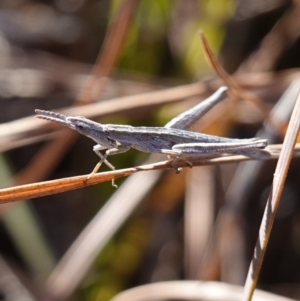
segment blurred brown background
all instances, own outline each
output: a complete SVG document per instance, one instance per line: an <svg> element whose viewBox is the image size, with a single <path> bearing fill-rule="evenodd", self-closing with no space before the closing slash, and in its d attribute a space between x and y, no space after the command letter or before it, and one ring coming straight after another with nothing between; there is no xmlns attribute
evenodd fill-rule
<svg viewBox="0 0 300 301"><path fill-rule="evenodd" d="M183 94L170 104L161 96L161 103L142 105L137 101L129 110L112 105L109 113L94 112L92 118L98 122L150 126L162 126L173 117L212 94L222 83L205 59L198 33L201 28L223 67L232 74L243 88L259 97L270 110L281 100L280 111L288 111L278 119L284 120L290 118L288 99L293 99L290 84L299 77L300 54L300 1L271 0L265 1L171 0L153 1L56 0L52 1L4 0L0 3L0 142L0 180L3 187L87 174L91 171L98 160L92 149L94 143L90 139L72 134L57 127L41 122L39 128L29 130L15 126L12 122L27 116L34 118L34 109L56 110L77 106L80 115L80 105L91 105L101 102L109 106L109 100L125 96L136 95L199 83L200 93L190 97L188 86ZM140 174L130 185L123 179L117 180L118 190L113 189L110 182L69 192L2 206L0 229L0 289L2 300L18 300L25 296L31 300L109 300L117 293L131 287L158 281L191 279L198 280L214 280L243 285L253 250L265 203L268 196L276 162L251 162L185 170L179 176L172 171L145 176ZM260 279L259 288L300 300L299 282L300 277L299 160L294 158L290 171ZM235 103L226 100L205 117L196 130L222 136L245 138L255 136L268 137L270 143L282 143L282 137L269 127L264 127L262 113L244 100ZM110 161L118 169L142 164L147 158L146 154L131 150L126 153L110 157ZM77 262L81 268L72 270ZM281 96L289 90L289 97ZM128 189L121 190L124 183Z"/></svg>

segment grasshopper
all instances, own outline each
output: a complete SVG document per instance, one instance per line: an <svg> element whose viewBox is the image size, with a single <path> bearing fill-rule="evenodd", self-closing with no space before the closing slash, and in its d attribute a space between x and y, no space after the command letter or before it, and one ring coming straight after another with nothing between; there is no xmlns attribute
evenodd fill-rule
<svg viewBox="0 0 300 301"><path fill-rule="evenodd" d="M93 148L94 151L101 159L87 179L99 170L100 166L104 163L113 170L116 168L106 159L110 155L114 155L126 152L131 148L148 153L159 153L168 155L173 159L172 166L178 171L176 167L176 163L181 156L191 167L192 165L187 159L187 157L197 157L210 158L226 154L239 154L251 156L261 149L267 147L267 140L258 138L242 139L234 139L204 134L185 130L177 128L187 126L179 124L185 120L186 123L194 122L193 117L199 109L198 105L173 119L164 127L135 127L127 125L109 124L101 124L81 116L70 117L54 112L35 109L36 117L62 124L95 141L96 145ZM206 103L201 103L202 115L211 107L216 104L207 98ZM104 154L99 151L106 150ZM203 109L206 105L206 109Z"/></svg>

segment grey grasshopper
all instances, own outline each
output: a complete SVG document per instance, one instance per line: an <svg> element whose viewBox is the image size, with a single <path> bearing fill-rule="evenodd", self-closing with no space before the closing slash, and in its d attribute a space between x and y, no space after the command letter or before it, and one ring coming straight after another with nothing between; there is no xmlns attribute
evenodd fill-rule
<svg viewBox="0 0 300 301"><path fill-rule="evenodd" d="M133 148L143 152L165 154L173 158L172 166L176 169L176 163L178 159L182 157L190 164L186 158L193 157L210 158L226 154L240 154L252 157L259 157L261 150L267 146L267 140L258 138L242 139L234 139L210 135L179 129L179 123L188 119L198 118L219 101L216 97L207 100L182 114L172 120L164 127L135 127L127 125L109 124L101 124L81 116L69 117L62 114L49 111L35 110L38 118L44 119L62 124L93 140L97 143L92 150L101 158L88 178L98 171L103 162L111 169L115 169L113 165L107 161L107 156L123 153ZM180 128L187 126L180 124ZM99 151L106 150L104 154ZM197 113L199 107L201 112ZM224 94L224 87L222 92Z"/></svg>
<svg viewBox="0 0 300 301"><path fill-rule="evenodd" d="M97 172L103 162L111 169L115 169L113 165L107 161L107 156L118 154L128 151L131 147L142 152L168 154L173 160L172 165L176 169L176 163L179 158L185 159L187 163L191 164L187 159L190 157L210 158L222 155L235 154L240 154L251 157L254 154L267 146L267 140L258 138L242 139L234 139L210 135L174 128L171 120L165 127L135 127L127 125L109 124L101 124L93 121L81 116L69 117L59 113L35 109L38 118L56 122L75 130L79 133L90 138L96 142L93 150L101 159L87 179ZM195 113L199 105L193 108L180 115L181 122L185 118L195 118ZM215 105L207 100L206 103L201 104L202 107ZM106 150L104 154L99 151ZM177 122L176 118L172 119Z"/></svg>

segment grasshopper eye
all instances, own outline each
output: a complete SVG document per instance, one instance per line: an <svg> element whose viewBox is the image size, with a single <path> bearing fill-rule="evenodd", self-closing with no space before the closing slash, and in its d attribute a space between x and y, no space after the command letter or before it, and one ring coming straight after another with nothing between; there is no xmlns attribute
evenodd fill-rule
<svg viewBox="0 0 300 301"><path fill-rule="evenodd" d="M86 124L82 122L78 122L76 125L76 128L80 130L84 130L89 128Z"/></svg>

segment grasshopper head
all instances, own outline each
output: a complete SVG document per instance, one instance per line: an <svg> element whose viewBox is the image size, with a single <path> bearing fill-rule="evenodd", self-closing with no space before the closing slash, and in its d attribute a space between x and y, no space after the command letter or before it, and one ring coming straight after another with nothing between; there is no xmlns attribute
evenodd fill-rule
<svg viewBox="0 0 300 301"><path fill-rule="evenodd" d="M104 126L101 124L93 121L81 116L77 116L75 117L67 117L67 122L69 127L81 134L86 136L92 139L99 144L103 146L111 147L115 147L117 146L117 142L108 138L104 131Z"/></svg>
<svg viewBox="0 0 300 301"><path fill-rule="evenodd" d="M69 127L75 130L79 133L86 136L89 136L93 130L92 121L82 116L78 116L74 117L67 117L67 120Z"/></svg>

